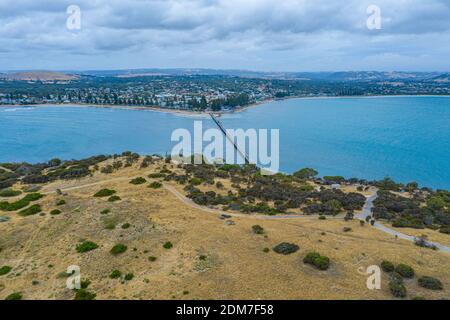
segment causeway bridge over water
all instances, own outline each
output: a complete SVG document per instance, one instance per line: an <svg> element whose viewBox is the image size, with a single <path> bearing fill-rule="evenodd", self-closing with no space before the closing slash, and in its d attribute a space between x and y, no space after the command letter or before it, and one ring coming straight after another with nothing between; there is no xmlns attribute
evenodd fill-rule
<svg viewBox="0 0 450 320"><path fill-rule="evenodd" d="M250 164L250 162L247 154L241 150L240 149L236 142L235 142L233 138L228 135L225 129L221 123L213 113L209 113L209 114L211 118L222 132L227 139L232 143L236 151L242 156L245 161L245 164Z"/></svg>

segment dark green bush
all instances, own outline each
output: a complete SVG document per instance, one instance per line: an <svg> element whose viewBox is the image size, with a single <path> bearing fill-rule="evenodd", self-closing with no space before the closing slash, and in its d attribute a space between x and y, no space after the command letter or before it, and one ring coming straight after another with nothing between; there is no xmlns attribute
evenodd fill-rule
<svg viewBox="0 0 450 320"><path fill-rule="evenodd" d="M389 273L389 272L393 272L395 269L395 267L393 263L389 261L385 260L384 259L381 263L381 266L382 270Z"/></svg>
<svg viewBox="0 0 450 320"><path fill-rule="evenodd" d="M414 269L411 267L405 264L399 264L395 269L396 272L404 278L413 278L415 274Z"/></svg>
<svg viewBox="0 0 450 320"><path fill-rule="evenodd" d="M326 270L329 268L330 262L329 258L325 256L320 255L318 252L310 252L304 257L303 261L305 264L309 264L315 266L317 269L322 270Z"/></svg>
<svg viewBox="0 0 450 320"><path fill-rule="evenodd" d="M29 207L18 212L19 215L24 217L27 216L34 215L41 212L42 210L40 205L36 204Z"/></svg>
<svg viewBox="0 0 450 320"><path fill-rule="evenodd" d="M112 196L108 198L108 202L113 202L120 201L121 199L119 196L115 195Z"/></svg>
<svg viewBox="0 0 450 320"><path fill-rule="evenodd" d="M80 290L76 290L76 294L75 295L74 300L95 300L96 296L96 294L88 291L89 290L83 289L78 289Z"/></svg>
<svg viewBox="0 0 450 320"><path fill-rule="evenodd" d="M133 273L130 273L126 274L124 278L126 281L130 281L134 278L134 274Z"/></svg>
<svg viewBox="0 0 450 320"><path fill-rule="evenodd" d="M0 197L12 197L20 195L22 192L18 190L15 190L7 188L0 191Z"/></svg>
<svg viewBox="0 0 450 320"><path fill-rule="evenodd" d="M128 223L126 223L121 226L122 229L126 229L130 228L131 225Z"/></svg>
<svg viewBox="0 0 450 320"><path fill-rule="evenodd" d="M80 281L80 285L81 289L87 289L91 283L91 281L87 279L82 280Z"/></svg>
<svg viewBox="0 0 450 320"><path fill-rule="evenodd" d="M157 258L153 256L151 256L147 259L151 262L153 262L157 260Z"/></svg>
<svg viewBox="0 0 450 320"><path fill-rule="evenodd" d="M130 184L137 185L143 184L146 183L146 179L142 177L137 177L139 178L132 179L130 182Z"/></svg>
<svg viewBox="0 0 450 320"><path fill-rule="evenodd" d="M13 293L9 295L4 299L7 300L12 301L15 300L22 300L23 297L21 293L20 292L16 292L14 293Z"/></svg>
<svg viewBox="0 0 450 320"><path fill-rule="evenodd" d="M443 285L441 281L438 279L431 277L428 276L424 276L418 279L418 283L421 287L432 290L441 290L443 289Z"/></svg>
<svg viewBox="0 0 450 320"><path fill-rule="evenodd" d="M105 209L100 212L102 215L106 215L106 214L110 213L110 209Z"/></svg>
<svg viewBox="0 0 450 320"><path fill-rule="evenodd" d="M299 250L299 246L295 244L283 242L279 244L273 248L273 251L279 254L287 255L290 254L294 253Z"/></svg>
<svg viewBox="0 0 450 320"><path fill-rule="evenodd" d="M163 248L167 249L171 249L173 246L173 245L169 240L167 243L166 241L163 245Z"/></svg>
<svg viewBox="0 0 450 320"><path fill-rule="evenodd" d="M98 246L96 243L89 241L85 241L81 243L76 247L77 252L82 253L86 252L91 251L98 248Z"/></svg>
<svg viewBox="0 0 450 320"><path fill-rule="evenodd" d="M154 189L158 189L162 187L162 184L159 182L152 182L149 186L149 187Z"/></svg>
<svg viewBox="0 0 450 320"><path fill-rule="evenodd" d="M395 280L391 280L389 283L389 288L393 296L398 298L402 298L406 297L407 293L406 287L400 282Z"/></svg>
<svg viewBox="0 0 450 320"><path fill-rule="evenodd" d="M264 228L259 225L254 225L253 224L252 229L255 234L263 234L264 232Z"/></svg>
<svg viewBox="0 0 450 320"><path fill-rule="evenodd" d="M116 245L110 250L111 254L116 255L123 253L127 250L127 246L123 244L118 244Z"/></svg>
<svg viewBox="0 0 450 320"><path fill-rule="evenodd" d="M122 273L121 271L117 270L113 270L110 275L109 277L112 279L116 279L121 277Z"/></svg>
<svg viewBox="0 0 450 320"><path fill-rule="evenodd" d="M50 214L51 215L57 215L61 214L61 210L55 209L51 211Z"/></svg>
<svg viewBox="0 0 450 320"><path fill-rule="evenodd" d="M59 200L58 200L56 204L58 206L65 205L66 203L67 202L63 199Z"/></svg>
<svg viewBox="0 0 450 320"><path fill-rule="evenodd" d="M2 276L8 274L12 269L12 267L8 266L2 266L0 269L0 276Z"/></svg>
<svg viewBox="0 0 450 320"><path fill-rule="evenodd" d="M103 189L99 191L93 196L96 197L108 197L116 193L116 191L114 190L107 189Z"/></svg>
<svg viewBox="0 0 450 320"><path fill-rule="evenodd" d="M450 226L442 226L439 231L440 233L449 234L450 234Z"/></svg>

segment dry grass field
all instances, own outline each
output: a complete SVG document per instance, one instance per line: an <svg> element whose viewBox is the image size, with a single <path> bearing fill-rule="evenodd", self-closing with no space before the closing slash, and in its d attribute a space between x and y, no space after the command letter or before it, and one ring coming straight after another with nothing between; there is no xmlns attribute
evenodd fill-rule
<svg viewBox="0 0 450 320"><path fill-rule="evenodd" d="M416 270L416 278L404 281L410 298L420 296L429 299L450 299L450 258L449 254L418 247L408 241L398 240L367 225L361 227L359 221L346 221L339 219L318 220L315 216L296 219L262 219L252 216L235 217L220 220L219 214L200 209L183 202L166 188L155 189L147 188L152 179L147 178L147 183L139 185L129 184L130 179L139 176L145 177L156 170L157 164L145 169L125 168L108 175L97 173L90 177L74 181L58 181L45 186L40 192L47 195L38 202L46 214L22 217L14 213L1 213L12 219L0 224L0 266L11 266L13 271L0 277L0 300L14 292L21 292L24 299L74 299L75 292L66 288L66 268L72 265L80 266L82 279L90 279L89 291L97 294L96 299L393 299L388 287L388 275L383 273L381 290L369 290L366 286L367 276L360 271L383 260L411 265ZM332 263L328 271L320 271L302 262L306 253L314 250L329 257ZM417 276L434 276L442 281L445 290L433 291L418 287ZM279 255L271 249L282 241L296 244L301 248L291 255ZM108 203L107 198L94 198L94 194L102 188L114 189L122 200ZM93 241L98 245L97 249L79 254L75 248L83 240ZM429 230L418 232L428 234L430 239L449 244L450 236ZM134 277L130 281L109 278L112 270L120 270L123 274L133 273ZM111 248L118 243L128 246L124 253L116 255L110 253ZM264 235L252 233L252 226L257 224L264 228ZM49 215L50 211L57 208L63 212L58 215ZM162 246L170 241L174 247L167 249ZM67 204L56 206L59 199L64 199ZM64 195L57 195L55 189L61 189ZM343 227L351 227L351 232L344 232ZM106 209L111 210L106 214L100 213ZM407 233L414 230L401 229Z"/></svg>

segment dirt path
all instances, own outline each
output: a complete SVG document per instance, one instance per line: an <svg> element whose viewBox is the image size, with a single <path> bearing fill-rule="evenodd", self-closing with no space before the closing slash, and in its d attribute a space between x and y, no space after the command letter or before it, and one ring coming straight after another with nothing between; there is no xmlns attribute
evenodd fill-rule
<svg viewBox="0 0 450 320"><path fill-rule="evenodd" d="M384 225L377 221L373 224L373 227L381 231L394 236L394 237L412 242L416 242L416 237L405 234L392 229ZM373 194L367 198L366 202L361 213L354 216L360 220L365 221L367 217L372 215L372 209L374 205L373 202L377 199L378 195L376 189ZM445 246L438 243L427 241L428 243L437 247L441 251L445 252L450 253L450 247Z"/></svg>
<svg viewBox="0 0 450 320"><path fill-rule="evenodd" d="M164 189L173 194L178 200L191 207L211 214L222 215L241 218L248 218L260 220L278 220L301 219L317 219L318 215L282 215L270 216L254 214L247 214L233 213L220 210L199 205L195 203L177 190L177 189L172 186L167 184L163 184ZM68 191L81 189L112 182L130 180L137 177L119 177L111 179L99 181L82 185L65 188L61 188L61 191ZM394 236L398 238L412 242L415 242L416 237L404 234L389 228L376 221L373 227L383 232ZM377 197L377 190L375 189L373 194L368 197L361 213L354 215L357 219L365 221L366 217L372 214L371 210L373 206L373 203ZM444 252L450 253L450 247L434 242L428 242L434 245L440 250ZM56 193L56 189L42 193L47 194ZM338 217L327 217L327 219L343 219Z"/></svg>

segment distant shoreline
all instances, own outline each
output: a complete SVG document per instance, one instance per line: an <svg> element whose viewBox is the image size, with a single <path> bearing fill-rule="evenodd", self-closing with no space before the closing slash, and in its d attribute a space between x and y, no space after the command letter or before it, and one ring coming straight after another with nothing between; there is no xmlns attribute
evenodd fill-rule
<svg viewBox="0 0 450 320"><path fill-rule="evenodd" d="M294 96L279 98L272 98L228 111L199 111L174 109L152 106L141 106L119 105L115 105L107 104L103 105L79 103L58 103L36 104L4 105L0 105L0 108L17 107L43 107L47 106L70 107L105 108L108 109L123 109L169 113L182 116L198 116L202 117L209 116L210 113L221 115L237 113L266 104L278 101L293 100L315 100L346 99L360 99L383 98L421 97L443 97L450 98L450 95L426 95L423 94L419 95L376 95L342 96Z"/></svg>

